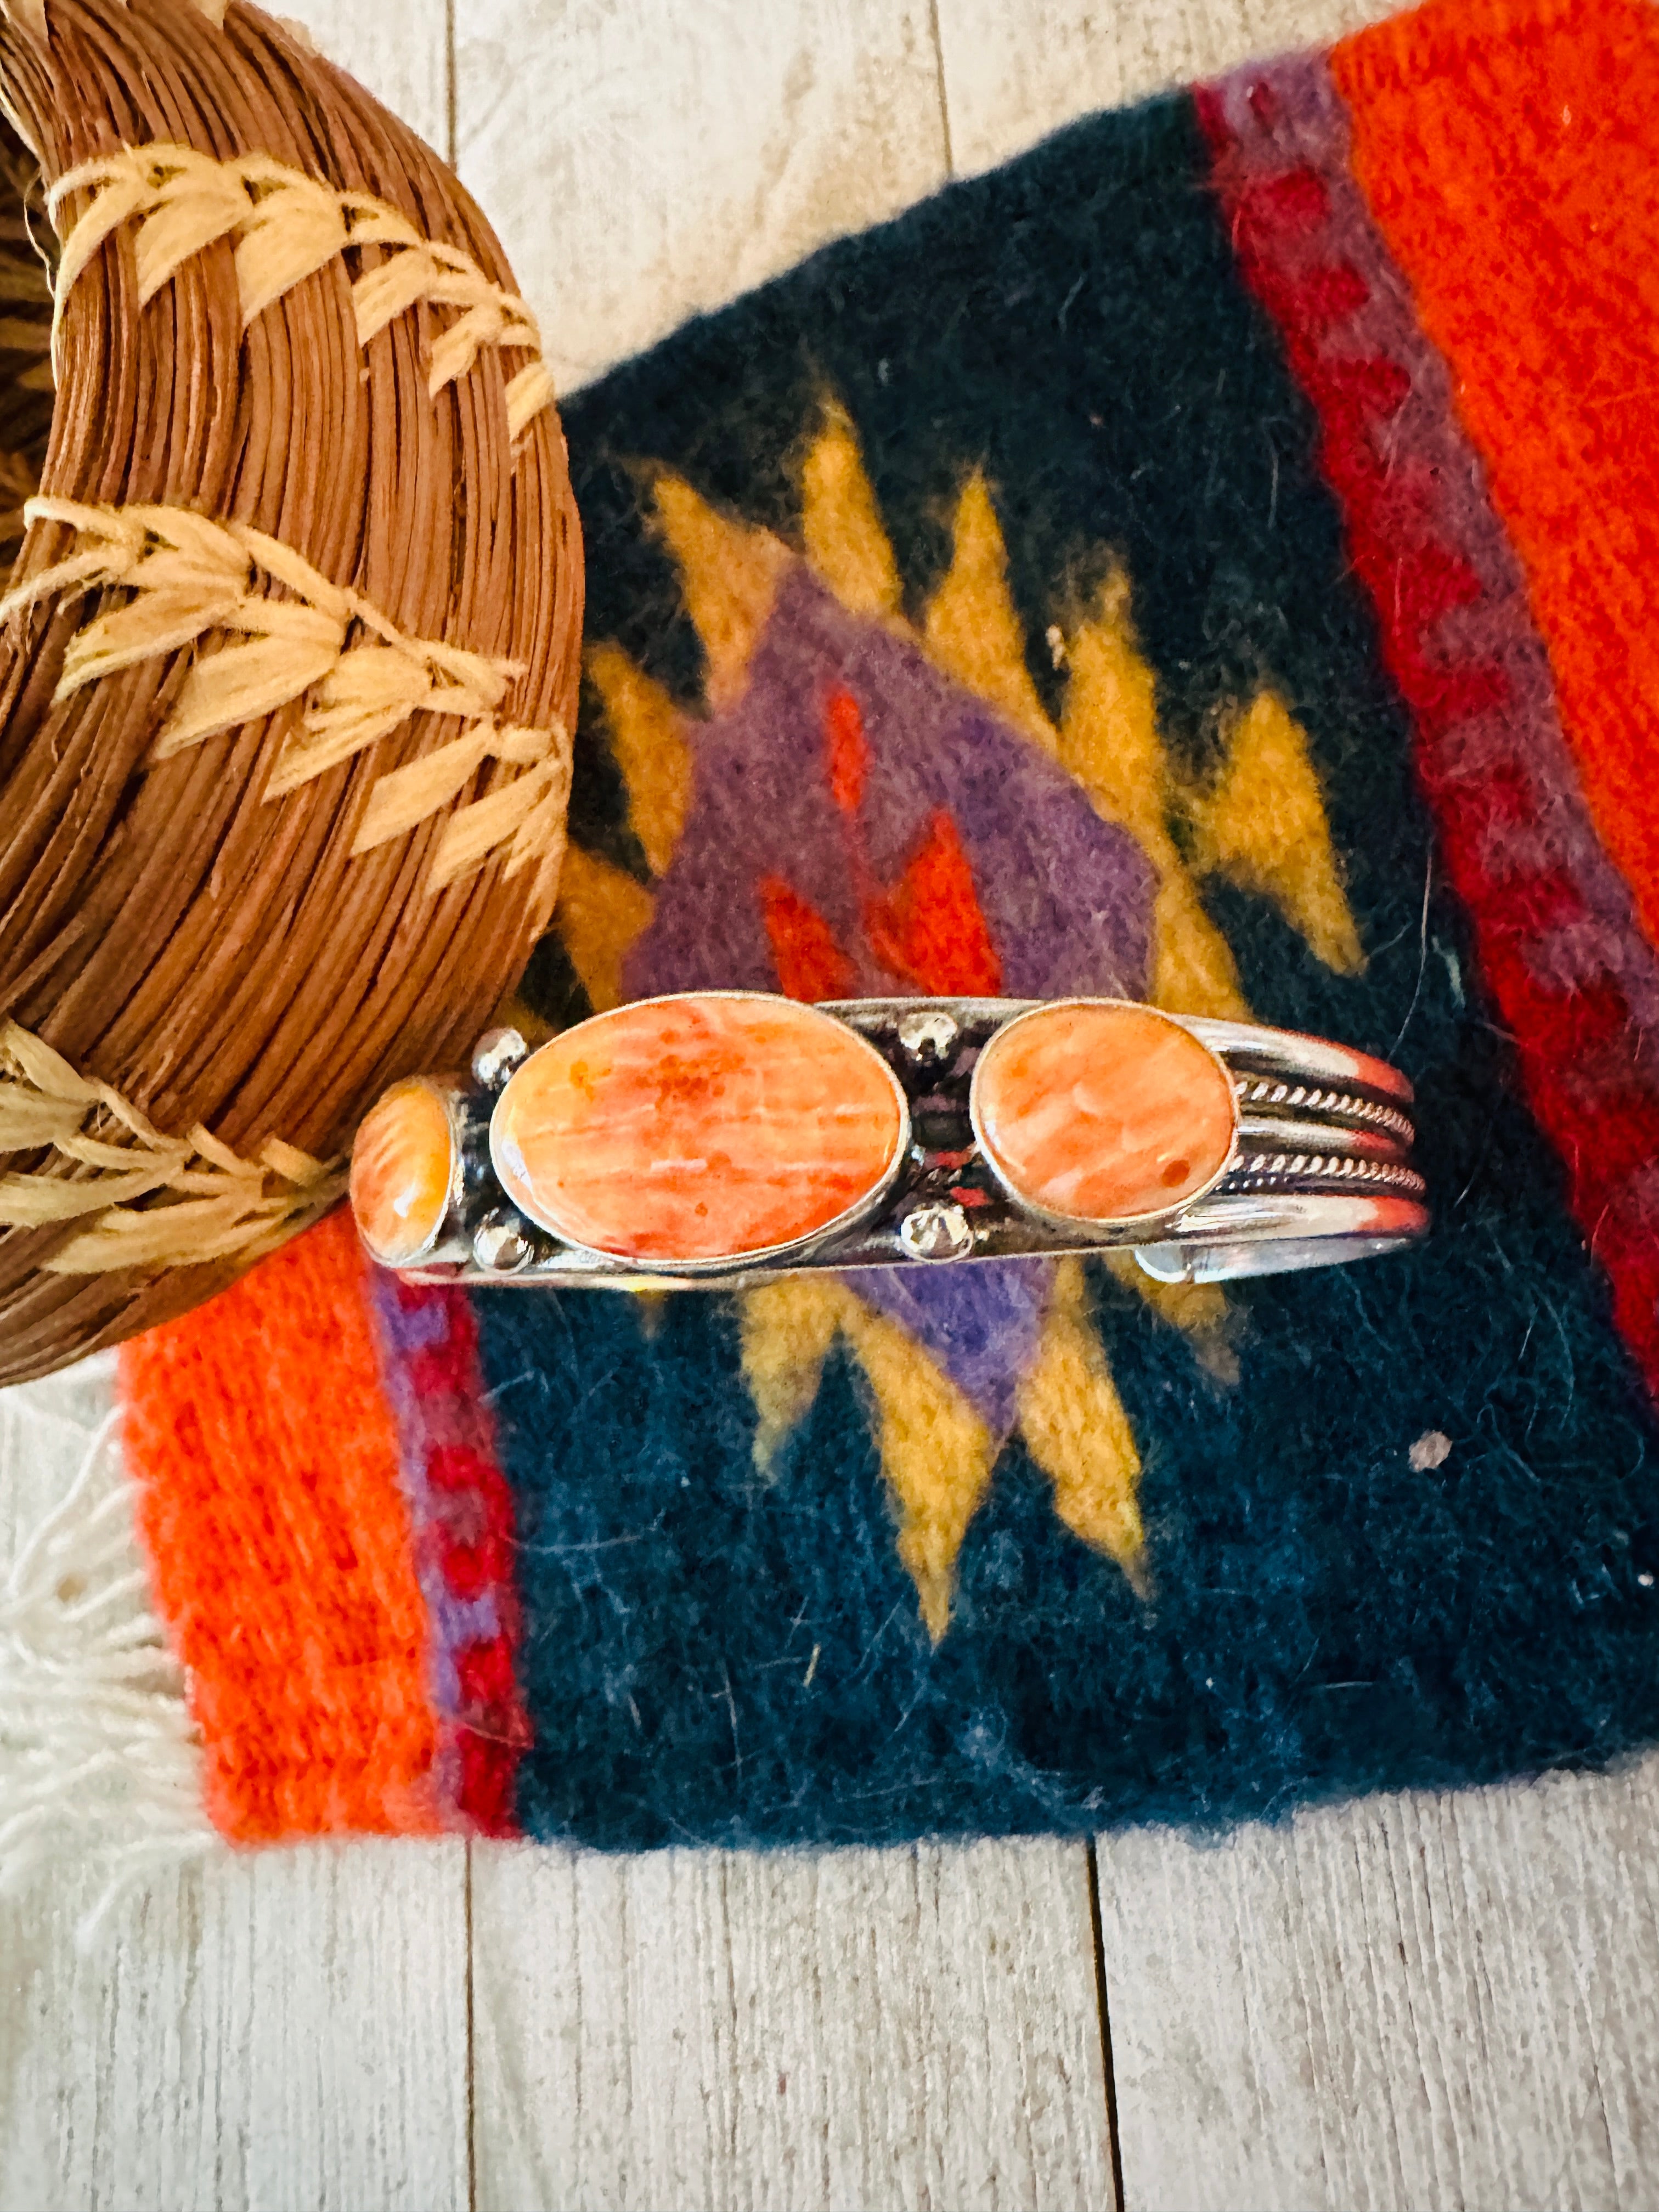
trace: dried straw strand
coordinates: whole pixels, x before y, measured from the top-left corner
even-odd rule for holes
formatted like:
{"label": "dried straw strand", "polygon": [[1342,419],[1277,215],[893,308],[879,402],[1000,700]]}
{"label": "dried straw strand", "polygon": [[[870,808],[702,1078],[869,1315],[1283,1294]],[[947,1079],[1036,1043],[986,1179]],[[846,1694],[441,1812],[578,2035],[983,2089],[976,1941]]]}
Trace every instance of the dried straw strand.
{"label": "dried straw strand", "polygon": [[[64,235],[53,325],[55,349],[65,302],[77,279],[107,239],[124,223],[136,224],[135,254],[141,308],[173,279],[184,262],[223,238],[234,240],[234,260],[244,326],[335,256],[374,246],[392,248],[352,285],[359,345],[422,301],[462,311],[431,347],[427,389],[432,398],[471,368],[482,346],[523,348],[540,356],[540,337],[534,316],[522,299],[487,278],[469,253],[425,239],[398,210],[366,193],[343,192],[260,155],[216,161],[182,146],[157,142],[82,163],[59,179],[46,197],[52,215],[78,193],[92,197]],[[532,416],[556,398],[550,374],[538,357],[519,369],[507,385],[508,432],[515,440]]]}
{"label": "dried straw strand", "polygon": [[[40,467],[40,488],[0,620],[0,1013],[163,1132],[208,1132],[240,1163],[269,1163],[271,1139],[319,1162],[341,1154],[361,1109],[386,1079],[459,1056],[527,958],[556,890],[580,621],[581,551],[556,413],[538,398],[540,358],[498,246],[459,185],[410,132],[271,20],[234,0],[220,27],[167,0],[46,0],[43,36],[11,17],[0,26],[0,95],[43,179],[64,240],[76,240],[131,149],[178,149],[236,180],[236,221],[157,271],[139,249],[156,209],[114,221],[58,289],[59,382],[44,453],[0,441]],[[130,1229],[133,1264],[87,1275],[62,1271],[88,1218],[0,1226],[0,1381],[40,1371],[205,1297],[247,1258],[202,1216],[195,1260],[177,1261]],[[216,580],[215,623],[174,606],[179,641],[158,646],[160,579],[131,580],[163,544],[149,529],[124,579],[111,573],[102,523],[83,536],[87,513],[187,512],[238,549]],[[373,206],[380,227],[273,291],[300,246],[274,210]],[[41,366],[53,310],[44,292],[21,304],[33,350],[0,355],[0,433],[33,405],[14,368]],[[0,1155],[0,1174],[60,1179],[149,1171],[80,1160],[45,1141]],[[161,1186],[117,1203],[140,1215],[216,1199]],[[383,307],[399,286],[411,295],[364,336],[359,307]],[[408,711],[360,744],[346,742],[391,713],[394,691]],[[21,257],[28,239],[0,228],[0,250]],[[96,553],[76,580],[41,580]],[[215,666],[271,647],[266,664]]]}

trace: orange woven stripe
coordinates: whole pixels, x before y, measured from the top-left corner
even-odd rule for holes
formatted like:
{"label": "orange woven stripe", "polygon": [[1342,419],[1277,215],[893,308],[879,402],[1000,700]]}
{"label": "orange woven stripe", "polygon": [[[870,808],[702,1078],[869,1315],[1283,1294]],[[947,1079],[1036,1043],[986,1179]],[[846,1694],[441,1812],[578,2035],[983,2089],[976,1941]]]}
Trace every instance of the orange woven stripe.
{"label": "orange woven stripe", "polygon": [[1534,609],[1549,649],[1561,712],[1600,836],[1630,884],[1649,937],[1659,943],[1659,11],[1647,0],[1571,0],[1571,4],[1525,7],[1507,0],[1437,0],[1437,3],[1357,35],[1334,50],[1334,76],[1352,113],[1356,174],[1395,257],[1412,284],[1423,326],[1452,364],[1462,418],[1489,471],[1492,496],[1528,573]]}
{"label": "orange woven stripe", "polygon": [[208,1813],[224,1834],[245,1844],[343,1829],[429,1832],[438,1826],[428,1783],[435,1732],[426,1688],[426,1620],[415,1576],[392,1421],[382,1395],[356,1237],[342,1213],[289,1245],[203,1310],[130,1343],[121,1354],[127,1460],[140,1488],[140,1522],[163,1616],[191,1679],[192,1706],[205,1738]]}

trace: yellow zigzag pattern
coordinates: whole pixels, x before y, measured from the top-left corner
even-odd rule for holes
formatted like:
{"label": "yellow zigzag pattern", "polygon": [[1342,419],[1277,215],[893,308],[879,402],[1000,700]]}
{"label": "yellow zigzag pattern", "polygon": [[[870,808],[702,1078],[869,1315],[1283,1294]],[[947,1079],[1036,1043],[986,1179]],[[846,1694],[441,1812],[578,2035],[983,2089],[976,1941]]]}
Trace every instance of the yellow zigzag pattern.
{"label": "yellow zigzag pattern", "polygon": [[[903,619],[898,570],[848,416],[830,401],[802,465],[802,547],[808,564],[848,611],[902,633],[1076,778],[1102,816],[1131,830],[1158,871],[1152,999],[1172,1011],[1249,1018],[1231,950],[1199,899],[1195,875],[1215,872],[1273,902],[1322,961],[1345,973],[1363,963],[1304,736],[1274,692],[1262,690],[1224,731],[1224,767],[1211,786],[1182,780],[1158,731],[1155,679],[1134,636],[1127,578],[1115,569],[1070,629],[1048,632],[1068,681],[1060,722],[1048,716],[1026,665],[1024,635],[1007,585],[1006,550],[989,488],[976,472],[963,489],[954,519],[952,561],[915,634]],[[743,1300],[742,1360],[758,1417],[755,1454],[763,1472],[812,1401],[836,1339],[847,1342],[870,1385],[884,1470],[899,1513],[898,1548],[935,1641],[947,1630],[960,1546],[988,1485],[996,1449],[984,1422],[959,1389],[898,1325],[867,1308],[839,1279],[804,1277],[757,1288]],[[1053,1483],[1054,1510],[1066,1525],[1146,1587],[1145,1536],[1137,1503],[1140,1457],[1091,1316],[1083,1267],[1073,1259],[1057,1264],[1039,1352],[1019,1390],[1018,1423],[1029,1451]],[[791,550],[770,533],[714,511],[684,480],[665,472],[656,480],[657,525],[680,570],[686,608],[705,650],[708,705],[718,712],[738,700]],[[668,866],[688,814],[695,777],[696,726],[614,643],[599,643],[586,656],[629,794],[630,824],[654,872]],[[651,921],[652,896],[618,869],[571,848],[555,923],[595,1008],[617,1004],[626,953]],[[1238,1379],[1224,1294],[1215,1286],[1161,1286],[1118,1254],[1112,1271],[1188,1338],[1199,1362],[1224,1383]]]}

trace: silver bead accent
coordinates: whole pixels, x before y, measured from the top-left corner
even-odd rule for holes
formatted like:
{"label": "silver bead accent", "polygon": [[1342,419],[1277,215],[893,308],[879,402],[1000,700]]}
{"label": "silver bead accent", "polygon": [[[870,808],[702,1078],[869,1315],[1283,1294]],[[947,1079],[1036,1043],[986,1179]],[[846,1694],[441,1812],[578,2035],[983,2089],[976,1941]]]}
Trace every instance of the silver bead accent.
{"label": "silver bead accent", "polygon": [[532,1248],[521,1226],[512,1218],[494,1214],[479,1224],[471,1238],[474,1258],[479,1267],[495,1274],[509,1275],[520,1272],[533,1258]]}
{"label": "silver bead accent", "polygon": [[908,1257],[927,1261],[947,1261],[968,1257],[975,1248],[974,1232],[963,1207],[951,1202],[933,1202],[914,1207],[904,1218],[898,1229],[899,1242]]}
{"label": "silver bead accent", "polygon": [[903,1015],[896,1024],[896,1036],[902,1048],[914,1059],[927,1060],[943,1060],[957,1043],[959,1032],[957,1022],[944,1010],[922,1008]]}
{"label": "silver bead accent", "polygon": [[514,1028],[503,1027],[488,1030],[478,1040],[472,1053],[471,1066],[473,1079],[487,1090],[499,1089],[516,1068],[527,1057],[529,1048],[524,1036]]}

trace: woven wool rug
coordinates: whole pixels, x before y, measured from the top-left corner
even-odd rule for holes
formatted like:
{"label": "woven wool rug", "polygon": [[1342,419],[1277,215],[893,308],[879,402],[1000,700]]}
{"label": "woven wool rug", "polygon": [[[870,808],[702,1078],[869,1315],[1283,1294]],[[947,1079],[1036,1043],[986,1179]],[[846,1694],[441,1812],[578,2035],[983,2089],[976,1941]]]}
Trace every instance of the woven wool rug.
{"label": "woven wool rug", "polygon": [[[850,993],[1123,994],[1327,1034],[1398,1060],[1417,1084],[1437,1229],[1421,1253],[1331,1273],[1172,1291],[1118,1264],[1006,1263],[659,1297],[418,1290],[371,1273],[337,1217],[199,1314],[129,1346],[119,1368],[127,1491],[70,1498],[7,1586],[13,1640],[85,1682],[83,1724],[153,1790],[131,1815],[152,1845],[201,1818],[240,1843],[342,1830],[514,1832],[600,1844],[833,1843],[1269,1815],[1310,1797],[1602,1761],[1659,1738],[1659,17],[1644,0],[1444,0],[1339,45],[1078,127],[690,326],[570,403],[565,417],[591,556],[590,639],[566,887],[518,1009],[536,1034],[626,998],[706,985]],[[96,1577],[127,1506],[137,1513],[159,1631],[101,1630]]]}

